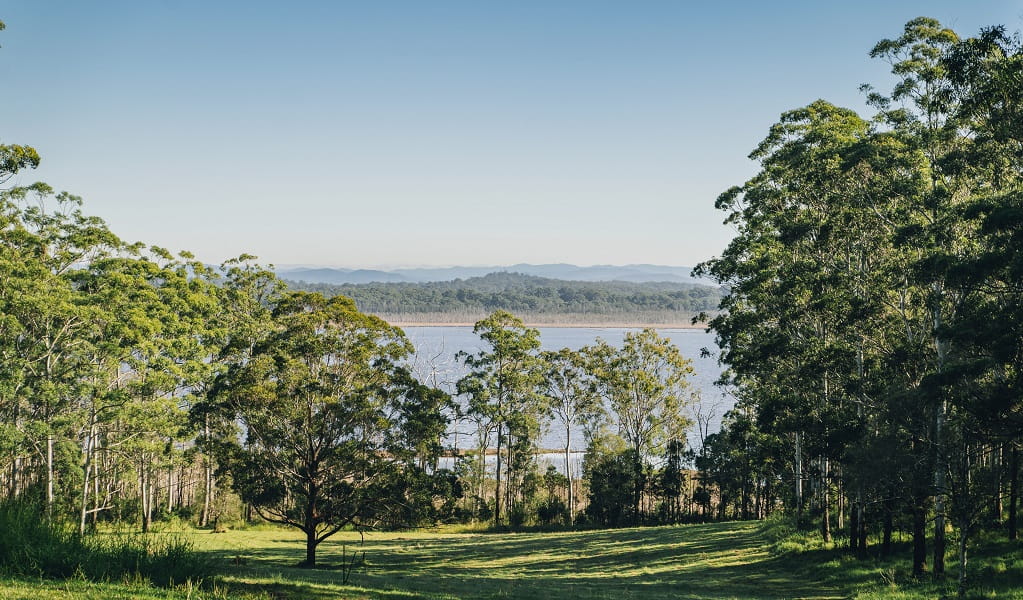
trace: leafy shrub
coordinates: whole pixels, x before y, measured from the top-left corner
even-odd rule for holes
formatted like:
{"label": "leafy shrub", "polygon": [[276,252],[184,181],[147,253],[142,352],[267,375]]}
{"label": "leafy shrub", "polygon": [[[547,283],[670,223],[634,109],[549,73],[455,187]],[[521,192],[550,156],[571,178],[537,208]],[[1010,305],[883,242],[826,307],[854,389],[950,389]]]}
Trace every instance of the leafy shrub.
{"label": "leafy shrub", "polygon": [[552,496],[541,502],[537,505],[536,512],[539,524],[547,526],[567,523],[569,511],[567,507],[561,498]]}

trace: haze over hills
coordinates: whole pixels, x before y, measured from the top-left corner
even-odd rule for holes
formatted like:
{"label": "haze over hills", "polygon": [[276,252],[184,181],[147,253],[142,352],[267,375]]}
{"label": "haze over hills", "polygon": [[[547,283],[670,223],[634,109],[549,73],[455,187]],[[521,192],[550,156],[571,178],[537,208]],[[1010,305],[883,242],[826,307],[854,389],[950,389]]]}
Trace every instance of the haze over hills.
{"label": "haze over hills", "polygon": [[610,265],[581,266],[560,263],[539,265],[519,264],[508,266],[413,268],[388,270],[354,269],[323,267],[286,267],[277,269],[277,273],[281,278],[312,283],[345,284],[378,283],[417,283],[450,281],[484,276],[492,273],[507,272],[568,281],[621,281],[637,283],[656,282],[695,283],[713,286],[712,280],[692,277],[692,267],[639,264],[618,266]]}

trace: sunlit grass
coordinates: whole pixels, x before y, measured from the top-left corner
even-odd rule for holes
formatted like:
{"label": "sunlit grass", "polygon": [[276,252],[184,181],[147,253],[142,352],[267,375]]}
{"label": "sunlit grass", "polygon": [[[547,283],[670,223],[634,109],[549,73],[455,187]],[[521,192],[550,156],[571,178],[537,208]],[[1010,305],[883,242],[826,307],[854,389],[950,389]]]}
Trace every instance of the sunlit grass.
{"label": "sunlit grass", "polygon": [[[377,599],[425,598],[429,599],[494,598],[539,600],[546,598],[623,600],[665,598],[747,599],[801,598],[920,599],[954,595],[954,571],[946,581],[913,582],[909,577],[908,551],[900,546],[897,558],[887,562],[875,558],[857,560],[838,548],[779,553],[776,533],[761,523],[718,523],[702,525],[552,533],[490,533],[451,528],[427,531],[366,534],[364,547],[357,533],[343,532],[320,545],[319,559],[322,568],[312,570],[295,567],[304,555],[304,538],[296,531],[277,529],[238,530],[220,534],[193,530],[182,533],[217,564],[218,576],[202,588],[165,590],[138,585],[9,581],[0,581],[0,598],[196,598],[201,600],[225,597],[324,599],[328,598]],[[1023,553],[1018,546],[991,538],[973,562],[976,585],[973,598],[1023,598]],[[346,556],[365,550],[367,564],[357,567],[346,586],[341,569],[342,546]],[[813,549],[814,541],[807,540],[799,546]]]}

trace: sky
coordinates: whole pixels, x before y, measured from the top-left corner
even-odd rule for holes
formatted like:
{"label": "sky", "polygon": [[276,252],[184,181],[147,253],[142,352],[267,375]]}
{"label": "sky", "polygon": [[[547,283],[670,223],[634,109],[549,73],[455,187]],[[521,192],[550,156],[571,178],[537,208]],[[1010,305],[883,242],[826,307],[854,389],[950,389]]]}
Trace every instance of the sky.
{"label": "sky", "polygon": [[935,17],[965,36],[997,23],[1017,32],[1023,25],[1023,0],[806,2],[562,1],[412,1],[346,2],[5,0],[0,6],[7,29],[0,34],[0,142],[34,145],[44,159],[40,168],[6,184],[42,181],[85,198],[85,212],[102,217],[121,238],[191,252],[211,264],[247,252],[267,263],[377,268],[535,263],[692,265],[720,253],[733,235],[713,206],[716,195],[754,174],[758,166],[746,157],[782,113],[820,98],[867,113],[858,85],[891,86],[888,65],[867,55],[878,40],[898,36],[905,22],[920,15]]}

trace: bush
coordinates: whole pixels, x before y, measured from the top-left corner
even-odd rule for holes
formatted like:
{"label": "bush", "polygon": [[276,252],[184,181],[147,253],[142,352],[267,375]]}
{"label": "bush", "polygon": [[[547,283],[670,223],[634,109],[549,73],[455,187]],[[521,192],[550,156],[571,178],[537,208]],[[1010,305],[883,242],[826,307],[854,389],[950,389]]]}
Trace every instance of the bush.
{"label": "bush", "polygon": [[529,515],[529,511],[527,507],[522,505],[516,505],[507,511],[507,515],[508,525],[515,528],[521,527],[527,523]]}
{"label": "bush", "polygon": [[538,504],[536,510],[538,523],[546,526],[567,524],[569,512],[567,506],[560,498],[553,496]]}
{"label": "bush", "polygon": [[40,504],[22,499],[10,499],[0,503],[0,552],[0,572],[11,575],[65,578],[73,576],[96,580],[143,578],[163,586],[202,579],[212,573],[211,565],[204,555],[196,551],[190,542],[178,536],[165,534],[96,534],[81,536],[67,523],[46,521]]}

